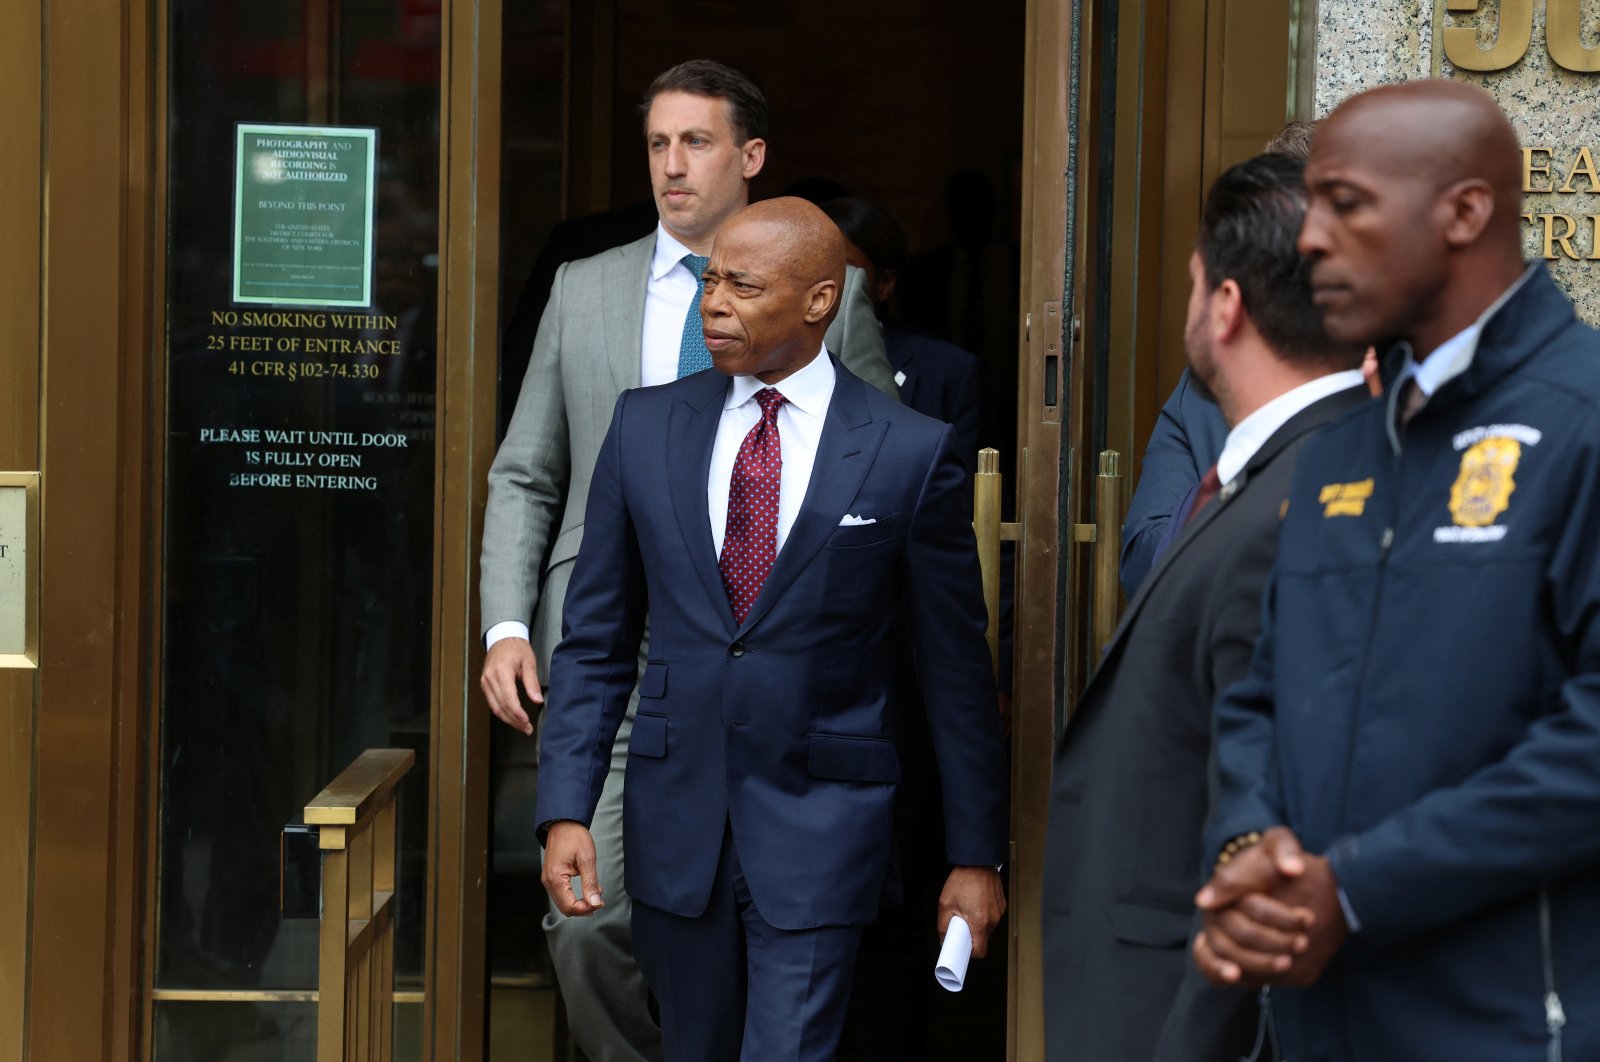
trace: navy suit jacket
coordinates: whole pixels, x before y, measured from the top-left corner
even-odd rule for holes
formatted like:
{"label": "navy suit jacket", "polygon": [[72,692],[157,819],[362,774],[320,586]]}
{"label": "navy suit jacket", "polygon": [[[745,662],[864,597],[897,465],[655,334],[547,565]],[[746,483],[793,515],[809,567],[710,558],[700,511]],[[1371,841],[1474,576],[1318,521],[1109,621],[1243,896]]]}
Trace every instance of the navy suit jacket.
{"label": "navy suit jacket", "polygon": [[896,378],[902,404],[953,426],[958,455],[969,472],[976,468],[982,399],[977,355],[947,342],[887,325],[883,329],[885,352],[891,367],[904,379]]}
{"label": "navy suit jacket", "polygon": [[1219,457],[1229,431],[1215,402],[1197,392],[1189,369],[1185,369],[1175,390],[1161,410],[1146,449],[1139,483],[1132,497],[1123,530],[1119,572],[1121,584],[1130,599],[1153,566],[1155,550],[1167,531],[1171,516],[1190,489],[1196,485]]}
{"label": "navy suit jacket", "polygon": [[[635,900],[686,918],[704,913],[728,825],[753,900],[767,922],[784,930],[872,921],[891,849],[892,797],[901,769],[888,700],[895,664],[890,631],[903,608],[917,660],[944,792],[948,860],[956,865],[1001,863],[1007,846],[1007,783],[965,475],[948,428],[883,396],[835,363],[837,376],[806,498],[746,623],[736,625],[718,570],[707,507],[707,473],[729,380],[714,370],[620,396],[590,487],[585,530],[565,606],[564,636],[553,657],[538,781],[539,819],[590,822],[606,776],[612,743],[638,675],[640,701],[630,741],[625,792],[626,887]],[[649,661],[639,674],[636,656],[649,613]],[[847,515],[876,521],[841,527]]]}

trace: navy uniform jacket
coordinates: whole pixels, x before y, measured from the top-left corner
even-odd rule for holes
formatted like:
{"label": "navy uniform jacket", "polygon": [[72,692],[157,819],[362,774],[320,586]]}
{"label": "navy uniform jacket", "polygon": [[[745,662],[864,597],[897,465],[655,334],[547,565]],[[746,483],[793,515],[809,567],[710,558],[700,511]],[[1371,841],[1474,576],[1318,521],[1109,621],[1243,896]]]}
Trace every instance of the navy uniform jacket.
{"label": "navy uniform jacket", "polygon": [[[965,474],[953,448],[952,430],[880,394],[836,363],[837,376],[808,493],[772,571],[743,626],[735,624],[714,555],[707,500],[708,465],[729,380],[712,369],[663,386],[627,391],[620,398],[590,486],[583,540],[565,605],[564,636],[553,657],[538,781],[538,819],[590,821],[606,776],[613,738],[633,689],[646,610],[652,634],[629,751],[625,790],[626,888],[635,900],[686,918],[704,913],[725,831],[729,827],[752,898],[766,921],[781,930],[868,923],[875,915],[891,847],[892,798],[901,770],[888,703],[896,655],[888,651],[891,628],[903,607],[917,658],[944,795],[946,856],[953,865],[993,865],[1006,857],[1008,786]],[[847,515],[874,522],[840,526]]]}
{"label": "navy uniform jacket", "polygon": [[1600,1059],[1600,598],[1600,335],[1580,322],[1541,264],[1486,323],[1468,371],[1443,385],[1404,430],[1392,419],[1397,388],[1311,441],[1298,464],[1264,612],[1264,632],[1248,675],[1219,701],[1217,751],[1222,788],[1207,850],[1239,834],[1283,823],[1311,850],[1327,854],[1360,925],[1316,987],[1271,993],[1285,1056],[1299,1062],[1385,1059],[1512,1062],[1546,1059],[1548,989],[1565,1004],[1565,1058]]}
{"label": "navy uniform jacket", "polygon": [[1161,410],[1146,449],[1139,481],[1131,501],[1123,528],[1119,572],[1121,584],[1130,599],[1150,570],[1157,545],[1165,534],[1170,517],[1190,489],[1196,485],[1221,454],[1229,430],[1217,405],[1196,390],[1190,370],[1185,369],[1175,389]]}

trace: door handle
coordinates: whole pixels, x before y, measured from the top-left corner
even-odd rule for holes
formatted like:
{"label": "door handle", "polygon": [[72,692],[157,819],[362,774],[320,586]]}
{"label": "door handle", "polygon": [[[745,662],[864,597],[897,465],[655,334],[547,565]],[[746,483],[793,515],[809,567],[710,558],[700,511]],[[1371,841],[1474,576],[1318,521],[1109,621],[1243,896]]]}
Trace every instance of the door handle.
{"label": "door handle", "polygon": [[992,662],[998,673],[999,659],[1001,545],[1002,541],[1018,541],[1020,537],[1020,524],[1012,522],[1004,522],[1001,517],[1002,475],[999,470],[999,452],[991,446],[979,451],[977,472],[974,478],[974,528],[982,574],[983,592],[988,619],[987,637]]}
{"label": "door handle", "polygon": [[1121,589],[1118,573],[1121,532],[1125,516],[1125,507],[1120,453],[1113,449],[1100,452],[1098,474],[1096,478],[1096,514],[1097,538],[1094,562],[1094,599],[1093,628],[1097,650],[1109,644],[1121,612]]}

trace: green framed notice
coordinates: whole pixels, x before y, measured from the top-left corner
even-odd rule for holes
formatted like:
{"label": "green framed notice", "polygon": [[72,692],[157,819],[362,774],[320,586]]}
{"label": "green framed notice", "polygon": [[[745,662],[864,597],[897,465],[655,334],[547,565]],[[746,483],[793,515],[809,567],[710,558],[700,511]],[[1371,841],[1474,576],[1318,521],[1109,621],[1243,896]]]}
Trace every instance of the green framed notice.
{"label": "green framed notice", "polygon": [[377,130],[373,128],[301,126],[239,123],[237,129],[234,235],[233,301],[237,303],[342,307],[371,306],[374,199]]}

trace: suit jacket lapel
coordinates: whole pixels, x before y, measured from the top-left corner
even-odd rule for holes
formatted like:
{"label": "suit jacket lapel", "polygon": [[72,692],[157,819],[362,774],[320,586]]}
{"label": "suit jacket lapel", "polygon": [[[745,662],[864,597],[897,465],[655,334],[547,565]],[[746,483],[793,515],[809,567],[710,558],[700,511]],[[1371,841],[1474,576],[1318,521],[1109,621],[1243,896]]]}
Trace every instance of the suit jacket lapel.
{"label": "suit jacket lapel", "polygon": [[1322,427],[1369,400],[1370,396],[1364,384],[1344,389],[1318,400],[1294,415],[1266,440],[1249,461],[1246,471],[1258,469],[1271,462],[1281,451],[1300,437]]}
{"label": "suit jacket lapel", "polygon": [[641,385],[641,355],[644,309],[656,237],[653,233],[625,246],[605,269],[603,300],[607,362],[616,387],[614,393]]}
{"label": "suit jacket lapel", "polygon": [[756,624],[814,557],[845,514],[874,461],[888,425],[872,419],[863,390],[867,385],[839,365],[835,358],[836,379],[805,498],[776,561],[740,632]]}
{"label": "suit jacket lapel", "polygon": [[1164,573],[1219,515],[1231,499],[1245,489],[1252,475],[1267,465],[1295,440],[1331,422],[1368,399],[1364,386],[1348,388],[1316,401],[1289,419],[1257,450],[1241,473],[1220,492],[1215,500],[1195,515],[1191,526],[1181,530],[1142,582],[1127,606],[1102,659],[1109,658]]}
{"label": "suit jacket lapel", "polygon": [[712,371],[686,382],[694,385],[671,409],[666,433],[668,454],[669,488],[676,519],[686,547],[689,562],[711,602],[713,613],[719,616],[731,636],[736,628],[718,565],[710,524],[707,495],[709,466],[730,378]]}

